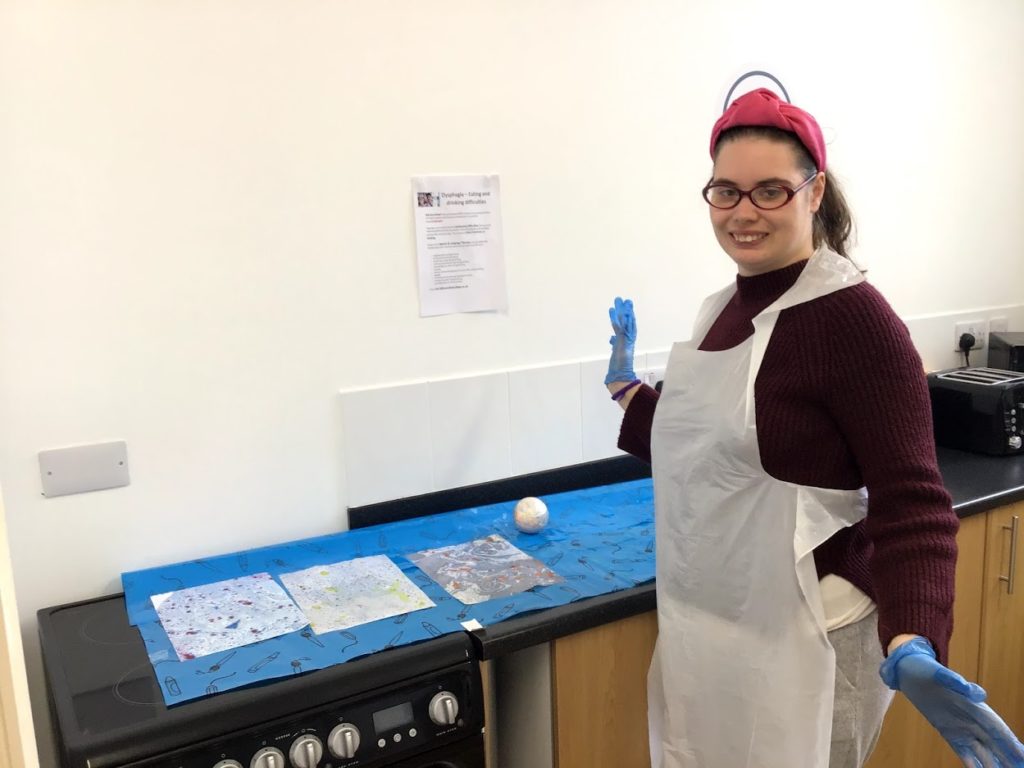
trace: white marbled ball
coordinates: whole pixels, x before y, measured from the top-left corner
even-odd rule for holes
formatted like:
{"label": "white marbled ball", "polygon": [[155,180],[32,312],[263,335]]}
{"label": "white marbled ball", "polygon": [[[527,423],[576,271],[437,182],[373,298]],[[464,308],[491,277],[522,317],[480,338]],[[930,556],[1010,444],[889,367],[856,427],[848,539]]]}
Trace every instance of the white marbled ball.
{"label": "white marbled ball", "polygon": [[536,533],[545,527],[549,518],[548,508],[544,502],[538,498],[532,497],[527,497],[522,499],[516,504],[514,512],[514,521],[517,528],[521,531],[527,533]]}

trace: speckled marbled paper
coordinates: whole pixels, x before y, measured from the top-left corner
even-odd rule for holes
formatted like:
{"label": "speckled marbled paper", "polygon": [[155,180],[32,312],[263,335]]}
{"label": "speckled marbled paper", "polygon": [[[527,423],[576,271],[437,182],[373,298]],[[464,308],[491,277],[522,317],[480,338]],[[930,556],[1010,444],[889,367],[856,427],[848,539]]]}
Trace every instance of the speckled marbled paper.
{"label": "speckled marbled paper", "polygon": [[180,660],[187,660],[225,651],[289,633],[306,626],[307,620],[282,588],[269,573],[258,573],[242,577],[151,596],[151,600],[160,622]]}
{"label": "speckled marbled paper", "polygon": [[280,579],[308,619],[313,631],[318,634],[345,629],[436,605],[387,556],[378,555],[313,567],[299,571],[281,574]]}
{"label": "speckled marbled paper", "polygon": [[457,545],[420,551],[407,557],[453,596],[465,604],[477,604],[491,599],[518,594],[536,586],[556,584],[564,580],[541,562],[511,544],[501,536],[493,534],[484,538]]}

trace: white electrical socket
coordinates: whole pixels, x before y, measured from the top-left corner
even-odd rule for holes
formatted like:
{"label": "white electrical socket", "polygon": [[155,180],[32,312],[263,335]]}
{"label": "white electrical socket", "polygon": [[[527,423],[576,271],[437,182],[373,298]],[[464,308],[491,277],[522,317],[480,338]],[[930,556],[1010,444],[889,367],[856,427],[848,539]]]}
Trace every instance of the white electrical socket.
{"label": "white electrical socket", "polygon": [[648,386],[654,386],[657,382],[665,380],[665,368],[647,368],[647,378],[644,383]]}
{"label": "white electrical socket", "polygon": [[637,377],[645,384],[649,386],[654,387],[658,381],[664,380],[665,371],[665,367],[650,367],[637,371]]}
{"label": "white electrical socket", "polygon": [[987,340],[988,330],[988,321],[981,319],[967,321],[957,322],[954,329],[954,337],[953,342],[955,351],[961,351],[960,344],[960,339],[963,333],[969,333],[975,337],[975,343],[971,346],[971,351],[984,349]]}

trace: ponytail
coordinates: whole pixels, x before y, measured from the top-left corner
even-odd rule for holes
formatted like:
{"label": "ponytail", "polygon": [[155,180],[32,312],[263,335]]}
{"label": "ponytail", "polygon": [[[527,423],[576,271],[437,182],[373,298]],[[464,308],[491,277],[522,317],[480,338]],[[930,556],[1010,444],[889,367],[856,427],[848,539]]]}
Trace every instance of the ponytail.
{"label": "ponytail", "polygon": [[842,189],[834,175],[826,169],[825,174],[826,183],[822,200],[813,220],[813,244],[816,249],[824,244],[837,253],[849,259],[847,245],[851,237],[853,226],[852,218]]}

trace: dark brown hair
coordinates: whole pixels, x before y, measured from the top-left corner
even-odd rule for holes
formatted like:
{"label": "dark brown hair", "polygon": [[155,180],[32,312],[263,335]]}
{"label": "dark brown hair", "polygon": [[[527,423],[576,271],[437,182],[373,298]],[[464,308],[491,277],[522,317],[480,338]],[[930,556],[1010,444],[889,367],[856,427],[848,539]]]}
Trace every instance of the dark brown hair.
{"label": "dark brown hair", "polygon": [[[853,231],[853,221],[846,199],[836,178],[826,169],[825,173],[826,183],[823,198],[813,220],[813,244],[815,248],[823,244],[843,256],[849,258],[847,247]],[[790,145],[794,151],[798,165],[806,177],[818,171],[810,153],[794,133],[768,126],[740,126],[724,130],[715,146],[715,159],[723,143],[743,138],[763,138]]]}

